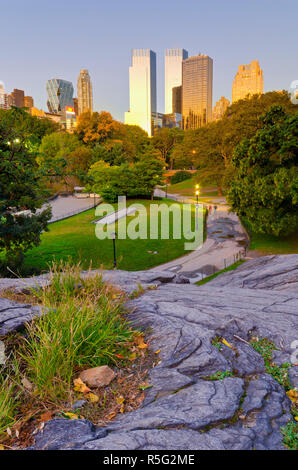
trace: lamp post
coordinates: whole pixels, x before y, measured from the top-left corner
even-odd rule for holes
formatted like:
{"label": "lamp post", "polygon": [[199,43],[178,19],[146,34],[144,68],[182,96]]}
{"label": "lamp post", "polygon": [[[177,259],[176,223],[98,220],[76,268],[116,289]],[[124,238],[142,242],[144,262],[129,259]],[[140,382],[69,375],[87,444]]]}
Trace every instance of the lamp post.
{"label": "lamp post", "polygon": [[113,232],[111,233],[111,237],[113,241],[113,250],[114,262],[113,260],[114,270],[117,266],[116,255],[116,243],[115,245],[116,234],[117,233]]}
{"label": "lamp post", "polygon": [[196,184],[195,188],[196,188],[195,194],[196,196],[196,229],[197,231],[199,227],[198,226],[198,212],[199,196],[199,184]]}

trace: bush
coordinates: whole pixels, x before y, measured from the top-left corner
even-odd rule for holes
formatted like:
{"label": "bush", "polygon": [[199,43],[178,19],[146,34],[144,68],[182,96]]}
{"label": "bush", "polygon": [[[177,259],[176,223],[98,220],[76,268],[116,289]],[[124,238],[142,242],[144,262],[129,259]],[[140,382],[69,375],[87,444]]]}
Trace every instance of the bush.
{"label": "bush", "polygon": [[191,173],[181,170],[183,171],[178,171],[170,178],[171,184],[175,184],[186,180],[189,179],[191,179],[192,176]]}

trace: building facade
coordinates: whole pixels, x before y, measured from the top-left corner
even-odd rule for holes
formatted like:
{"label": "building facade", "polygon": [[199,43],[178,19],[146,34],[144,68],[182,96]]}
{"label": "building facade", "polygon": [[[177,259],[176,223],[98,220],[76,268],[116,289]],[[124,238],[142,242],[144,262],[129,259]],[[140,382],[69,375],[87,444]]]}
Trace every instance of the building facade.
{"label": "building facade", "polygon": [[88,111],[93,112],[93,98],[92,85],[89,73],[87,69],[82,69],[78,78],[77,84],[78,104],[78,114]]}
{"label": "building facade", "polygon": [[6,92],[5,93],[4,83],[2,82],[0,82],[0,109],[5,109],[5,110],[9,109],[8,100],[8,96]]}
{"label": "building facade", "polygon": [[12,93],[8,96],[8,102],[9,106],[19,107],[18,108],[24,107],[24,99],[25,95],[23,90],[15,89],[14,89]]}
{"label": "building facade", "polygon": [[148,49],[133,49],[132,54],[132,64],[129,69],[129,84],[130,106],[129,111],[125,113],[125,123],[139,126],[147,132],[149,136],[152,136],[154,125],[152,121],[152,113],[156,113],[156,53]]}
{"label": "building facade", "polygon": [[32,97],[30,96],[25,96],[24,99],[24,106],[27,108],[29,108],[29,110],[34,107],[34,101]]}
{"label": "building facade", "polygon": [[196,56],[191,57],[183,61],[182,66],[182,125],[183,129],[195,129],[205,125],[212,120],[212,103],[213,81],[213,59],[206,55],[200,54]]}
{"label": "building facade", "polygon": [[223,95],[216,103],[213,109],[212,114],[212,120],[215,121],[220,120],[223,116],[225,112],[229,106],[230,105],[230,101],[226,98]]}
{"label": "building facade", "polygon": [[181,86],[173,87],[172,90],[172,105],[173,113],[177,113],[181,114],[182,112],[182,84]]}
{"label": "building facade", "polygon": [[237,73],[234,79],[232,89],[232,103],[244,98],[248,95],[259,94],[263,94],[263,72],[257,60],[256,60],[246,65],[240,65]]}
{"label": "building facade", "polygon": [[47,81],[46,88],[48,96],[47,105],[50,113],[56,114],[60,114],[65,108],[67,106],[73,107],[73,95],[74,89],[72,83],[68,81],[60,79],[52,79]]}
{"label": "building facade", "polygon": [[165,114],[177,113],[182,111],[175,111],[173,108],[173,87],[180,87],[182,84],[182,61],[188,58],[188,52],[184,49],[178,48],[176,49],[166,49],[165,56]]}

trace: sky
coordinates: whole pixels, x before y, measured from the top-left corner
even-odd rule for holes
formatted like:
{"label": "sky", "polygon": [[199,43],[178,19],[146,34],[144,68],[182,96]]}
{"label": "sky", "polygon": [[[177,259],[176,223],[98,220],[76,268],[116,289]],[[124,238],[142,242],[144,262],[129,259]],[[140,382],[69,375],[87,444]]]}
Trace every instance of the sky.
{"label": "sky", "polygon": [[232,82],[240,64],[248,64],[252,60],[259,60],[264,76],[264,91],[288,89],[292,80],[298,80],[298,0],[146,0],[0,0],[0,79],[9,93],[14,88],[24,89],[26,95],[34,96],[35,106],[46,110],[46,81],[51,78],[61,78],[73,82],[76,91],[77,79],[80,69],[88,69],[93,83],[94,111],[108,110],[115,119],[124,121],[124,113],[129,107],[129,88],[128,69],[131,62],[131,49],[136,48],[150,48],[157,53],[157,107],[159,112],[164,112],[164,54],[166,48],[182,47],[188,50],[190,56],[200,53],[206,54],[213,58],[213,105],[222,95],[231,98]]}

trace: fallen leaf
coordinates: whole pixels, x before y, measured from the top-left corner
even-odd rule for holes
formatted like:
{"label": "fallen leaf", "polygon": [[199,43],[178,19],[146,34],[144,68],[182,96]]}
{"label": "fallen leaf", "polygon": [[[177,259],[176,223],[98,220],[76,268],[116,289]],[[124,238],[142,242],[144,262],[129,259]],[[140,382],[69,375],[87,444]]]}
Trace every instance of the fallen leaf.
{"label": "fallen leaf", "polygon": [[1,443],[0,445],[0,451],[3,450],[5,450],[5,448]]}
{"label": "fallen leaf", "polygon": [[134,361],[135,360],[137,356],[135,352],[133,353],[129,356],[129,360]]}
{"label": "fallen leaf", "polygon": [[145,349],[149,346],[145,343],[143,342],[139,344],[138,343],[138,348],[143,349]]}
{"label": "fallen leaf", "polygon": [[233,349],[233,348],[230,343],[228,343],[223,337],[222,339],[222,343],[229,347],[229,348]]}
{"label": "fallen leaf", "polygon": [[85,383],[79,378],[78,379],[74,379],[74,391],[82,393],[86,393],[91,392],[91,389],[87,387]]}
{"label": "fallen leaf", "polygon": [[21,382],[24,388],[29,391],[32,391],[33,387],[33,384],[25,377],[24,377]]}
{"label": "fallen leaf", "polygon": [[122,404],[124,403],[125,399],[123,396],[118,396],[120,397],[116,398],[117,403],[121,405]]}
{"label": "fallen leaf", "polygon": [[124,356],[120,354],[116,354],[116,356],[117,358],[124,359]]}
{"label": "fallen leaf", "polygon": [[159,354],[161,351],[161,349],[160,349],[156,351],[155,350],[155,354]]}
{"label": "fallen leaf", "polygon": [[44,413],[40,416],[40,420],[43,422],[46,422],[52,419],[52,417],[53,413],[49,411],[48,411]]}
{"label": "fallen leaf", "polygon": [[96,394],[92,393],[88,393],[86,396],[86,397],[91,403],[95,403],[99,401],[99,397]]}
{"label": "fallen leaf", "polygon": [[109,418],[109,420],[115,417],[117,413],[114,411],[110,413],[107,417],[108,420]]}
{"label": "fallen leaf", "polygon": [[125,407],[124,402],[121,406],[120,410],[121,411],[119,412],[123,414],[125,410]]}
{"label": "fallen leaf", "polygon": [[296,390],[292,389],[285,393],[287,394],[287,395],[294,404],[298,403],[298,392]]}
{"label": "fallen leaf", "polygon": [[10,436],[12,436],[12,432],[10,428],[8,427],[6,430],[7,434]]}
{"label": "fallen leaf", "polygon": [[295,420],[298,421],[298,416],[297,417],[296,415]]}
{"label": "fallen leaf", "polygon": [[70,412],[64,412],[63,414],[70,419],[74,420],[75,419],[79,419],[78,415]]}

